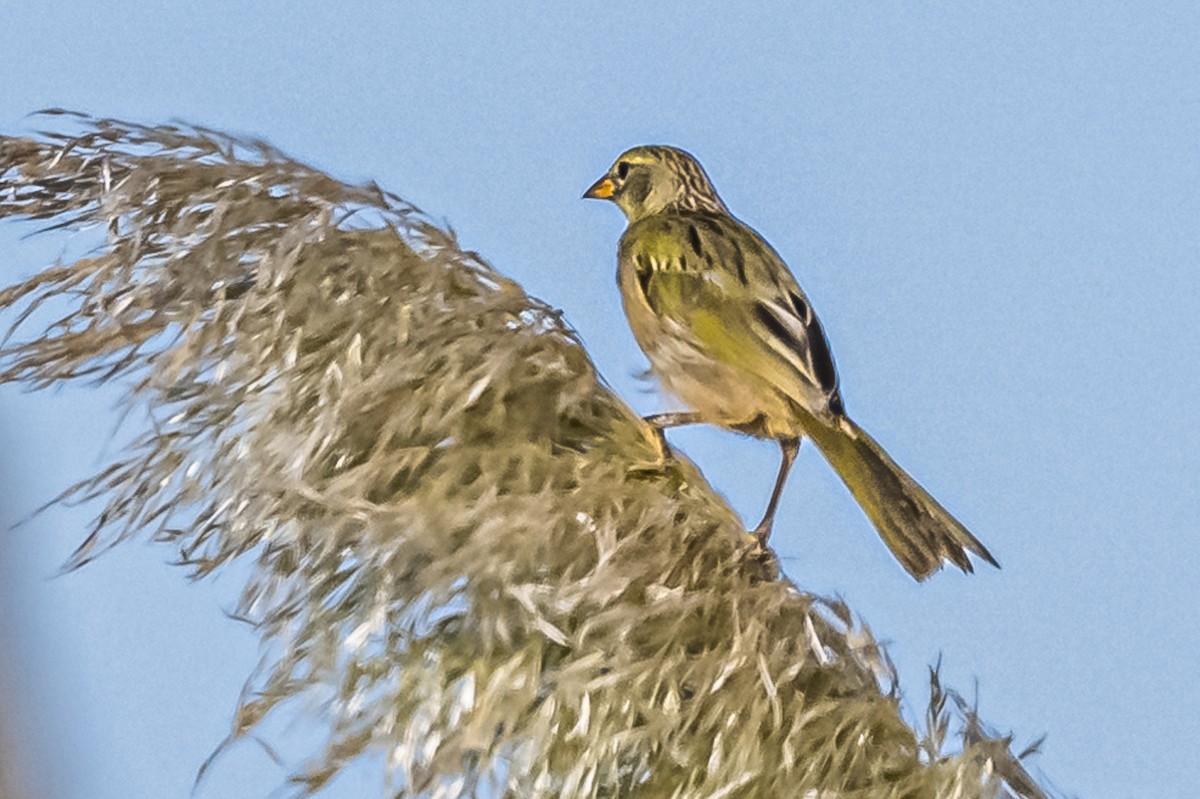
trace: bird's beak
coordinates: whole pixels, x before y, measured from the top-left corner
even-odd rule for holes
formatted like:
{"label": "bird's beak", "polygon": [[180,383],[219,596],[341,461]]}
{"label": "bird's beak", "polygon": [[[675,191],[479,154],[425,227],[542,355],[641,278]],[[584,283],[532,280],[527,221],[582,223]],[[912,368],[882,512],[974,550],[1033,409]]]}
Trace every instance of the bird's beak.
{"label": "bird's beak", "polygon": [[613,182],[608,176],[604,176],[593,184],[583,195],[583,199],[610,199],[613,195],[615,190],[615,186]]}

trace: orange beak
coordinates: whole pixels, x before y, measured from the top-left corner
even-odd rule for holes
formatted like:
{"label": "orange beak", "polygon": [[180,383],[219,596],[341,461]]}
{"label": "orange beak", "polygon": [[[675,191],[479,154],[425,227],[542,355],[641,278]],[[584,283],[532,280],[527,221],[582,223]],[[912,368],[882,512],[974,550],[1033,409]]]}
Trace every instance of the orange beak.
{"label": "orange beak", "polygon": [[591,186],[583,195],[583,199],[610,199],[613,195],[615,190],[615,186],[613,182],[609,177],[605,176],[600,179]]}

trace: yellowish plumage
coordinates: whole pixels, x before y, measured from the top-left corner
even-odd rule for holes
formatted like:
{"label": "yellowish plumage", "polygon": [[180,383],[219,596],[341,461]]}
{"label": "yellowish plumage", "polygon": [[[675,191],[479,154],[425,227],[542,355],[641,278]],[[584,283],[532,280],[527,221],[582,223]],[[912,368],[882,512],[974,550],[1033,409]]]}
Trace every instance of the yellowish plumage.
{"label": "yellowish plumage", "polygon": [[925,579],[947,560],[971,572],[968,550],[993,565],[997,563],[980,542],[895,463],[875,441],[845,415],[832,356],[820,323],[785,262],[760,235],[730,214],[697,161],[685,151],[669,147],[637,147],[623,154],[584,196],[612,200],[625,214],[629,223],[618,248],[618,284],[632,331],[664,388],[691,409],[688,413],[661,415],[650,420],[663,426],[702,422],[779,440],[784,458],[767,511],[755,531],[764,543],[770,532],[780,493],[801,437],[811,438],[845,483],[900,562],[916,579]]}

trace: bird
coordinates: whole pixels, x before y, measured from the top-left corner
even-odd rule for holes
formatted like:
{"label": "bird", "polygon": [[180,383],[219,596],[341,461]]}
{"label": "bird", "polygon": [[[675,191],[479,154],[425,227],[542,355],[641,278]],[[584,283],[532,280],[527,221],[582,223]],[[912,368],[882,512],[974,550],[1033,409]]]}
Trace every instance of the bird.
{"label": "bird", "polygon": [[661,387],[688,409],[646,416],[669,455],[664,430],[682,425],[707,424],[779,443],[781,462],[764,515],[752,533],[764,552],[787,479],[804,437],[814,442],[905,570],[920,582],[949,562],[966,572],[974,571],[968,552],[998,568],[999,564],[983,544],[889,456],[882,446],[847,415],[829,342],[811,304],[784,260],[758,232],[732,215],[697,158],[674,146],[651,145],[629,148],[582,196],[613,202],[628,221],[618,245],[617,282],[627,320]]}

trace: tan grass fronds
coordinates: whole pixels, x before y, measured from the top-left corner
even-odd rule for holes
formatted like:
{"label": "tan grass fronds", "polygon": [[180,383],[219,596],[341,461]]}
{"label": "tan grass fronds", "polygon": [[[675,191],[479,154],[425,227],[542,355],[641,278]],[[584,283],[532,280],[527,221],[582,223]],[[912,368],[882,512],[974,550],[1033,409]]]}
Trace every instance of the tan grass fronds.
{"label": "tan grass fronds", "polygon": [[[230,740],[253,734],[268,713],[319,701],[329,740],[293,776],[302,792],[317,791],[352,760],[381,752],[391,769],[389,788],[398,796],[643,797],[1037,797],[1038,787],[1013,779],[1008,744],[944,702],[930,712],[935,735],[918,735],[901,716],[888,657],[842,603],[808,594],[775,574],[731,511],[687,461],[662,462],[646,425],[602,383],[576,337],[553,309],[531,298],[405,201],[372,185],[348,186],[263,144],[188,126],[146,126],[50,111],[45,133],[0,139],[0,218],[38,220],[51,229],[93,231],[98,248],[1,291],[0,305],[15,326],[0,352],[0,380],[40,388],[71,380],[120,381],[148,419],[143,433],[107,468],[60,498],[95,502],[103,510],[70,567],[134,533],[168,542],[195,576],[245,557],[255,564],[238,611],[262,633],[265,659],[242,696]],[[970,735],[944,752],[945,726],[953,711]]]}

